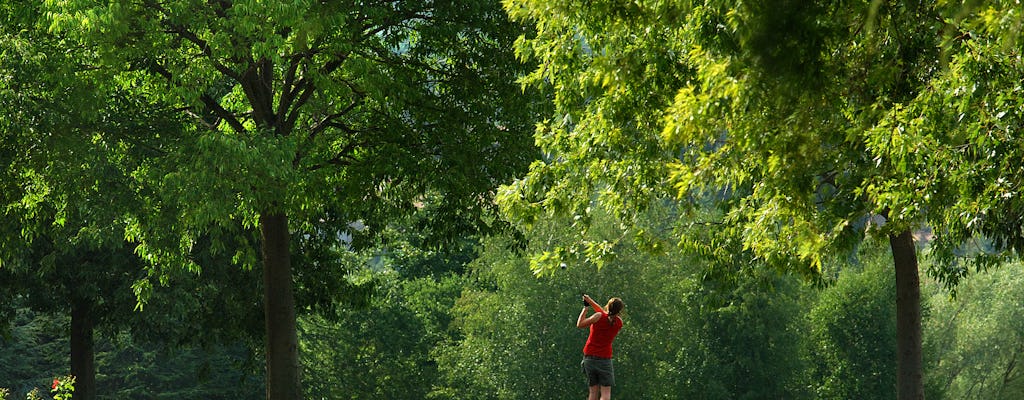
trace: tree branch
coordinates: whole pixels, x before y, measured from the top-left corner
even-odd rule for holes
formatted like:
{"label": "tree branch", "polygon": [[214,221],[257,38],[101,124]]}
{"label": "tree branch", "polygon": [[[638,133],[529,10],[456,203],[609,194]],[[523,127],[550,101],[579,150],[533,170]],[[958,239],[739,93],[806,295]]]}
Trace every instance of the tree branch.
{"label": "tree branch", "polygon": [[298,69],[302,61],[308,56],[302,53],[298,53],[292,55],[289,59],[289,65],[284,77],[282,84],[282,93],[278,102],[277,113],[277,120],[287,119],[286,113],[291,107],[296,92],[293,87]]}
{"label": "tree branch", "polygon": [[210,122],[206,120],[203,116],[195,112],[188,107],[184,107],[178,110],[190,116],[211,130],[216,130],[217,127],[222,120],[219,116],[214,122]]}
{"label": "tree branch", "polygon": [[[217,16],[223,18],[227,18],[227,13],[225,12],[233,6],[230,0],[208,0],[207,3],[214,11]],[[213,7],[216,5],[217,7]]]}
{"label": "tree branch", "polygon": [[328,165],[337,166],[347,166],[352,164],[356,159],[350,154],[359,146],[366,146],[368,143],[364,141],[351,141],[343,148],[338,151],[332,158],[321,163],[310,166],[306,171],[315,171],[327,167]]}
{"label": "tree branch", "polygon": [[298,99],[294,104],[288,114],[284,124],[289,130],[293,129],[298,118],[302,107],[312,96],[314,92],[314,89],[312,85],[308,85],[303,91]]}
{"label": "tree branch", "polygon": [[[289,68],[286,73],[285,80],[278,106],[278,117],[284,116],[284,127],[289,131],[294,128],[302,107],[311,99],[317,89],[308,76],[303,76],[295,80],[301,60],[313,56],[313,52],[294,54],[290,60]],[[341,67],[348,55],[347,53],[338,53],[336,57],[323,65],[318,73],[322,75],[329,75]]]}
{"label": "tree branch", "polygon": [[422,11],[413,11],[411,10],[403,13],[397,13],[391,14],[395,17],[386,20],[377,27],[367,26],[363,29],[363,37],[366,38],[376,35],[390,28],[401,27],[412,29],[412,27],[405,25],[408,21],[415,20],[430,20],[430,15],[426,10]]}
{"label": "tree branch", "polygon": [[361,103],[362,96],[359,96],[359,98],[354,100],[344,109],[336,113],[334,113],[325,117],[315,125],[310,128],[310,132],[307,139],[311,140],[329,127],[336,127],[351,133],[355,133],[355,130],[348,127],[343,124],[337,123],[336,120],[348,113]]}
{"label": "tree branch", "polygon": [[[276,116],[273,110],[273,87],[272,89],[273,76],[272,72],[273,66],[269,60],[264,58],[258,61],[252,65],[243,73],[242,78],[239,82],[253,110],[253,117],[257,124],[263,128],[278,128],[277,123]],[[278,132],[282,134],[286,135],[290,132]]]}
{"label": "tree branch", "polygon": [[[232,129],[239,133],[247,133],[245,127],[234,115],[224,108],[211,96],[207,93],[200,95],[200,99],[206,107],[210,109],[215,115],[230,125]],[[158,63],[153,63],[146,66],[149,71],[165,78],[170,85],[175,85],[172,73],[167,69]]]}
{"label": "tree branch", "polygon": [[212,64],[217,71],[236,81],[240,81],[242,77],[238,73],[219,61],[214,55],[208,43],[200,38],[194,33],[188,30],[183,26],[173,24],[167,20],[161,20],[161,24],[167,28],[166,32],[176,34],[180,37],[188,41],[198,47],[207,60]]}
{"label": "tree branch", "polygon": [[228,123],[233,130],[240,134],[246,133],[247,131],[243,124],[231,113],[225,109],[214,99],[208,94],[204,93],[199,99],[220,118],[224,121]]}

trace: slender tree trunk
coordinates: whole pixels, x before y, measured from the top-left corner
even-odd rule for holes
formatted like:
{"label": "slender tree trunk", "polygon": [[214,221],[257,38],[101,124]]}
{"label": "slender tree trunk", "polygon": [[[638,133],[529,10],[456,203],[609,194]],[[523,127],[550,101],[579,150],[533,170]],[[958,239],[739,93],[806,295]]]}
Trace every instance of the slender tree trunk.
{"label": "slender tree trunk", "polygon": [[265,213],[260,216],[260,227],[262,242],[262,249],[264,285],[266,372],[267,400],[298,400],[302,398],[300,379],[300,368],[297,344],[296,315],[290,259],[288,223],[287,216],[281,212]]}
{"label": "slender tree trunk", "polygon": [[90,302],[78,299],[72,300],[71,313],[71,336],[70,340],[71,352],[71,374],[76,378],[73,400],[92,400],[96,398],[95,370],[94,357],[94,341],[93,337],[94,323]]}
{"label": "slender tree trunk", "polygon": [[922,326],[919,273],[916,253],[912,233],[908,230],[895,235],[890,236],[890,244],[893,255],[896,279],[897,347],[897,400],[924,400],[922,361]]}

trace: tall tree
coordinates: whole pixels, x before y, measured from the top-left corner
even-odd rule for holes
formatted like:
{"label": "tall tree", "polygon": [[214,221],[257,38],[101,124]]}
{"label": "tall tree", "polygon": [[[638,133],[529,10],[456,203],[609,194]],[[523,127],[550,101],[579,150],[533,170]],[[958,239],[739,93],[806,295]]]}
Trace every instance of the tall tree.
{"label": "tall tree", "polygon": [[348,230],[356,222],[372,233],[390,217],[415,210],[423,193],[441,193],[436,222],[428,226],[441,236],[451,230],[487,227],[478,210],[491,206],[486,193],[524,165],[530,144],[527,138],[529,103],[511,84],[520,68],[507,46],[521,30],[509,22],[497,3],[412,1],[347,3],[339,2],[229,0],[215,1],[103,1],[46,1],[52,30],[74,38],[99,53],[99,68],[110,72],[119,87],[193,117],[193,128],[179,133],[186,139],[132,172],[138,193],[149,200],[129,222],[127,237],[140,243],[138,251],[155,265],[199,269],[197,263],[185,256],[201,234],[246,229],[259,230],[259,256],[243,247],[235,255],[236,262],[263,267],[268,399],[301,399],[296,333],[296,306],[291,245],[293,233],[332,236]]}
{"label": "tall tree", "polygon": [[[0,227],[0,289],[37,312],[70,315],[70,369],[76,380],[74,399],[96,398],[95,333],[99,328],[111,332],[129,331],[138,338],[148,335],[175,342],[230,340],[251,334],[252,285],[237,285],[223,275],[229,262],[222,256],[204,264],[213,267],[206,271],[207,284],[198,285],[186,276],[175,276],[179,285],[173,295],[164,289],[147,314],[133,312],[137,303],[131,286],[146,279],[143,261],[135,253],[135,244],[125,241],[125,216],[143,207],[142,197],[135,194],[129,174],[146,158],[159,154],[182,125],[167,108],[153,105],[105,83],[110,73],[96,68],[96,54],[61,35],[48,33],[40,24],[44,16],[38,2],[12,1],[0,6],[0,38],[3,54],[0,66],[0,110],[6,117],[0,124],[0,181],[3,185],[0,208],[4,223]],[[200,238],[189,255],[197,259],[211,258],[208,238]],[[187,314],[194,322],[187,328],[208,329],[201,336],[177,323]],[[216,306],[235,315],[211,322],[210,315]],[[110,137],[132,145],[120,145]],[[209,308],[200,308],[197,298]]]}
{"label": "tall tree", "polygon": [[[847,252],[869,233],[889,238],[896,276],[898,385],[899,399],[923,399],[919,271],[913,231],[927,224],[935,228],[938,253],[951,261],[964,254],[962,245],[981,234],[996,238],[1001,248],[1018,248],[1022,231],[1019,222],[1018,179],[997,166],[1013,165],[1021,120],[1012,116],[1022,100],[1017,84],[1023,76],[1019,63],[1021,18],[1014,5],[999,1],[969,3],[857,1],[828,2],[794,1],[601,2],[506,0],[505,7],[514,18],[535,24],[538,32],[519,41],[518,54],[541,65],[527,82],[554,89],[555,115],[537,129],[537,141],[552,157],[533,166],[528,176],[505,188],[500,202],[507,214],[527,225],[546,213],[572,213],[584,221],[594,197],[627,217],[663,188],[685,199],[707,199],[713,193],[726,209],[722,234],[742,237],[744,248],[768,262],[817,276],[826,257]],[[581,238],[579,247],[553,250],[554,255],[602,256],[601,246],[587,245]],[[952,261],[936,271],[952,283],[969,270]],[[972,259],[989,265],[995,258],[974,248]],[[1011,200],[997,202],[995,194]]]}
{"label": "tall tree", "polygon": [[[3,243],[0,247],[0,267],[5,278],[0,285],[28,299],[35,309],[48,312],[67,312],[71,315],[70,372],[77,377],[75,399],[95,399],[94,326],[112,317],[111,308],[128,307],[122,316],[131,312],[131,304],[114,300],[119,294],[131,294],[129,286],[137,277],[128,259],[135,259],[118,231],[117,210],[133,207],[121,183],[92,135],[110,118],[122,122],[103,109],[103,96],[92,89],[89,71],[78,70],[79,62],[87,62],[88,54],[77,60],[62,50],[70,43],[36,28],[40,15],[38,7],[29,2],[10,2],[0,9],[0,40],[4,45],[3,60],[0,64],[0,106],[7,117],[0,127],[4,139],[0,165],[4,190],[0,202],[6,223],[2,226]],[[113,306],[103,312],[101,303]],[[123,286],[123,293],[118,293],[118,285]]]}

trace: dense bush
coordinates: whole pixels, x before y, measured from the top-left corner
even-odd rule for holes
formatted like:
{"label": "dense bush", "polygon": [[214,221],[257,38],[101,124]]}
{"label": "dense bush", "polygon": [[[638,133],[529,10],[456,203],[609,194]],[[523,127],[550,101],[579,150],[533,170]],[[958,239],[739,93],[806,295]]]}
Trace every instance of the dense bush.
{"label": "dense bush", "polygon": [[807,314],[809,333],[804,338],[808,350],[810,367],[807,385],[812,389],[815,399],[894,399],[896,395],[896,347],[895,280],[891,268],[877,256],[872,256],[862,265],[855,265],[843,271],[832,286],[821,291],[816,302]]}
{"label": "dense bush", "polygon": [[[261,372],[248,348],[242,345],[231,346],[213,345],[204,347],[190,346],[178,347],[163,343],[136,342],[128,335],[113,337],[101,335],[97,338],[97,391],[99,399],[248,399],[261,397],[263,392]],[[67,375],[68,366],[67,317],[35,314],[22,308],[13,324],[9,338],[0,340],[0,387],[10,388],[10,400],[20,399],[35,388],[47,394],[55,376]]]}

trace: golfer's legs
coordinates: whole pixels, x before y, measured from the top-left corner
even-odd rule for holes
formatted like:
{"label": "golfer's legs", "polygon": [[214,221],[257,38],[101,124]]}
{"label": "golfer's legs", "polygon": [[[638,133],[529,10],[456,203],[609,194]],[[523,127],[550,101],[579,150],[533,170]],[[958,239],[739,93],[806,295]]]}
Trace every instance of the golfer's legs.
{"label": "golfer's legs", "polygon": [[611,387],[609,386],[600,386],[600,400],[611,400]]}
{"label": "golfer's legs", "polygon": [[600,400],[600,389],[601,387],[597,385],[593,385],[595,386],[589,386],[589,393],[588,400]]}

